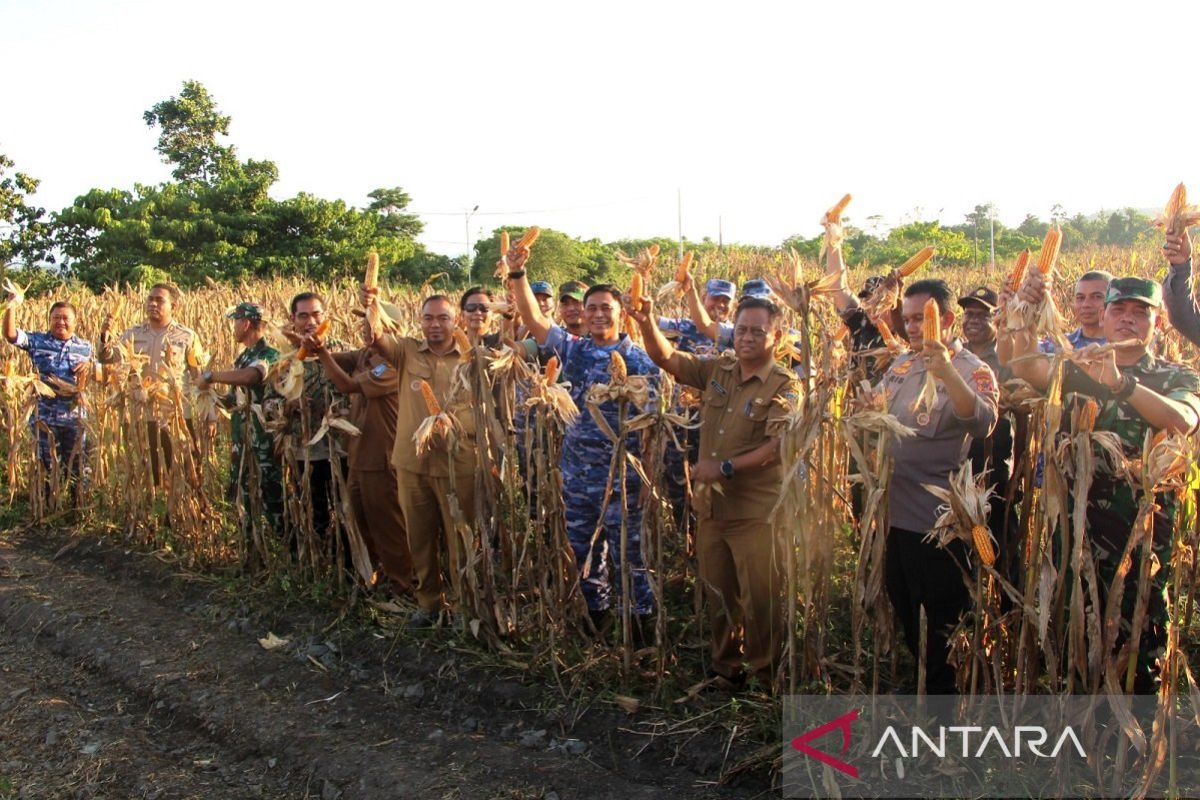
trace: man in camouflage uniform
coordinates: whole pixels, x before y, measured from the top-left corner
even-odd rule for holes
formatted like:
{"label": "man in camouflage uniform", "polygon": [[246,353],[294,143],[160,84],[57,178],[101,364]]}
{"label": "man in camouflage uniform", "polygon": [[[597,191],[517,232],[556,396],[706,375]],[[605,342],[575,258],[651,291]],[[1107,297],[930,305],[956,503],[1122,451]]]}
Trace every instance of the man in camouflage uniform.
{"label": "man in camouflage uniform", "polygon": [[[197,377],[204,354],[198,338],[193,330],[175,321],[173,315],[180,299],[179,289],[170,284],[160,283],[150,287],[145,306],[146,322],[123,331],[117,342],[112,341],[110,333],[111,316],[101,326],[98,359],[103,364],[119,363],[123,358],[123,346],[130,347],[134,355],[147,358],[142,373],[158,382],[172,380],[181,392],[187,381]],[[164,392],[151,408],[154,418],[146,421],[154,485],[161,483],[164,464],[168,471],[173,455],[173,448],[168,429],[169,421],[176,410],[170,392]],[[199,452],[189,404],[184,403],[184,420],[192,446],[193,461],[199,463]]]}
{"label": "man in camouflage uniform", "polygon": [[[652,398],[658,371],[648,354],[620,330],[623,314],[620,289],[609,285],[593,285],[585,294],[584,317],[589,336],[574,336],[547,318],[538,309],[523,268],[527,252],[515,248],[508,254],[509,284],[519,310],[543,352],[558,356],[564,381],[569,382],[571,395],[582,412],[565,434],[560,465],[562,473],[568,533],[581,576],[582,591],[594,621],[600,624],[612,605],[612,585],[621,586],[620,570],[630,569],[635,636],[644,631],[641,620],[653,613],[654,599],[641,551],[642,510],[639,501],[642,485],[634,470],[629,470],[625,486],[615,485],[607,509],[603,503],[613,455],[613,444],[588,411],[586,397],[593,384],[609,384],[614,353],[623,358],[629,376],[651,376]],[[609,400],[598,406],[611,431],[619,431],[618,402]],[[627,564],[620,563],[620,544],[623,510],[626,521]],[[628,453],[640,456],[639,435],[630,433],[625,442]],[[627,421],[642,410],[632,406],[626,410]],[[612,560],[614,576],[610,583],[607,556]]]}
{"label": "man in camouflage uniform", "polygon": [[[1101,330],[1108,341],[1129,343],[1106,353],[1091,355],[1100,346],[1092,344],[1077,353],[1074,361],[1064,365],[1062,389],[1067,412],[1090,397],[1100,405],[1094,430],[1116,432],[1129,459],[1141,457],[1147,434],[1164,430],[1176,433],[1192,433],[1200,422],[1200,377],[1192,369],[1156,358],[1150,350],[1163,302],[1161,286],[1145,278],[1114,278],[1109,284]],[[1094,552],[1102,602],[1113,580],[1138,512],[1138,492],[1124,477],[1114,473],[1106,458],[1097,458],[1098,467],[1087,500],[1087,533]],[[1153,572],[1148,618],[1139,645],[1135,690],[1140,693],[1154,691],[1155,660],[1163,651],[1166,640],[1166,609],[1162,595],[1168,577],[1175,497],[1156,495],[1152,547],[1161,568]],[[1039,389],[1048,387],[1052,368],[1047,359],[1020,359],[1037,348],[1027,333],[1014,337],[1014,373]],[[1118,644],[1129,639],[1140,566],[1139,549],[1134,549],[1134,566],[1127,572]],[[1020,294],[1028,302],[1039,303],[1046,289],[1042,275],[1032,272]]]}
{"label": "man in camouflage uniform", "polygon": [[49,330],[44,332],[27,332],[18,328],[15,319],[16,296],[9,294],[3,322],[5,339],[11,344],[27,352],[40,380],[53,392],[53,396],[39,394],[35,414],[31,422],[35,429],[40,461],[48,472],[57,461],[58,469],[74,480],[86,473],[89,449],[83,427],[86,410],[78,401],[78,394],[91,371],[93,355],[91,343],[75,335],[77,312],[69,302],[57,302],[52,305],[49,314]]}
{"label": "man in camouflage uniform", "polygon": [[[335,470],[343,486],[346,473],[345,450],[332,427],[318,441],[312,442],[327,415],[342,413],[345,399],[312,353],[301,364],[303,379],[298,398],[290,399],[273,393],[265,399],[268,419],[286,417],[283,457],[295,459],[286,491],[302,498],[306,495],[311,509],[312,531],[325,541],[336,512]],[[314,336],[327,318],[323,297],[314,292],[301,292],[290,301],[289,326],[285,334],[298,348],[305,337]],[[331,352],[342,352],[347,347],[338,340],[324,338],[321,343]],[[302,521],[292,519],[293,528],[302,527]]]}
{"label": "man in camouflage uniform", "polygon": [[234,322],[234,338],[243,347],[230,370],[208,371],[201,374],[199,388],[206,389],[213,384],[223,384],[232,387],[222,402],[231,412],[231,461],[229,496],[235,499],[240,490],[244,510],[249,515],[251,507],[251,469],[249,458],[253,457],[259,473],[259,495],[271,526],[278,536],[284,533],[282,477],[273,442],[251,408],[263,404],[268,373],[279,358],[279,351],[268,344],[264,335],[265,321],[262,307],[256,303],[242,302],[226,316]]}

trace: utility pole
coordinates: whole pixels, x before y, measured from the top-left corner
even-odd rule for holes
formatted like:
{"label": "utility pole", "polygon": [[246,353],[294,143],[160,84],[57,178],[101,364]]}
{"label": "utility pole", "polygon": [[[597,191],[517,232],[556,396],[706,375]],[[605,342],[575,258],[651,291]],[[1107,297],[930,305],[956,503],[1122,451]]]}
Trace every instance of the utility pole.
{"label": "utility pole", "polygon": [[470,211],[464,211],[464,224],[466,248],[466,264],[467,280],[468,286],[471,282],[471,277],[473,260],[471,236],[469,227],[471,216],[480,209],[477,203]]}
{"label": "utility pole", "polygon": [[718,221],[718,252],[723,254],[723,218],[719,214]]}
{"label": "utility pole", "polygon": [[995,220],[994,205],[989,203],[988,207],[989,213],[990,237],[990,266],[994,267],[996,262],[995,255],[995,238],[994,224]]}

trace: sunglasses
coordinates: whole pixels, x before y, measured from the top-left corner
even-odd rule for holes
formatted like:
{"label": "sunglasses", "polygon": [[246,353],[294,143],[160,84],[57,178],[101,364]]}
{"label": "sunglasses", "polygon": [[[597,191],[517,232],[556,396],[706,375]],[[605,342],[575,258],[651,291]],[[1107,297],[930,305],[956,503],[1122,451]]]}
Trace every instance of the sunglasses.
{"label": "sunglasses", "polygon": [[490,306],[486,303],[468,303],[463,306],[463,310],[468,313],[477,312],[485,312],[489,311]]}

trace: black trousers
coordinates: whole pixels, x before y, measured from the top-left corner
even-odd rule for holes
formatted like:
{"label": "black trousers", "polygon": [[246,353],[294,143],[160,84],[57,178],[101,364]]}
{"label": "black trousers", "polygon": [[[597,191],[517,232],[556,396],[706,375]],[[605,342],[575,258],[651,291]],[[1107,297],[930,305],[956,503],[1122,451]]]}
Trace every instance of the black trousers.
{"label": "black trousers", "polygon": [[931,694],[952,694],[956,693],[954,669],[948,664],[948,636],[969,606],[969,596],[959,564],[968,565],[966,544],[956,538],[947,549],[922,540],[925,534],[892,527],[889,531],[885,559],[885,582],[889,598],[901,623],[906,643],[919,665],[920,619],[921,607],[926,611],[926,691]]}

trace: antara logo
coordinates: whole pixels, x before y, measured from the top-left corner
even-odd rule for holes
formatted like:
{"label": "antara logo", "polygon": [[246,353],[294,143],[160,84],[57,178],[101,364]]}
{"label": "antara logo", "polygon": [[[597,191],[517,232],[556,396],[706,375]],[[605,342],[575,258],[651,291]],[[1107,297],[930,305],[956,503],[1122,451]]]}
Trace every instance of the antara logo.
{"label": "antara logo", "polygon": [[796,737],[792,740],[791,745],[794,749],[815,759],[856,779],[859,777],[858,769],[850,764],[825,752],[816,749],[807,743],[818,738],[839,729],[844,736],[840,755],[845,756],[849,750],[851,739],[851,723],[860,716],[857,708],[847,713]]}
{"label": "antara logo", "polygon": [[[1069,745],[1084,760],[1088,756],[1072,727],[1067,726],[1058,736],[1048,753],[1042,749],[1051,739],[1050,733],[1043,726],[1016,726],[1007,737],[997,726],[940,726],[933,735],[920,726],[911,727],[908,748],[895,726],[887,726],[870,754],[872,758],[895,756],[914,758],[926,752],[940,758],[946,757],[947,753],[958,754],[965,758],[981,758],[988,755],[1019,758],[1027,753],[1040,758],[1055,758]],[[853,722],[859,717],[859,710],[855,709],[795,737],[791,742],[792,748],[855,779],[859,778],[859,769],[844,759],[850,748]],[[838,731],[842,733],[839,757],[813,747],[810,743],[826,735]],[[978,738],[972,739],[972,734],[979,734]]]}

